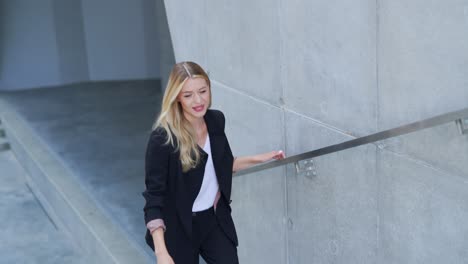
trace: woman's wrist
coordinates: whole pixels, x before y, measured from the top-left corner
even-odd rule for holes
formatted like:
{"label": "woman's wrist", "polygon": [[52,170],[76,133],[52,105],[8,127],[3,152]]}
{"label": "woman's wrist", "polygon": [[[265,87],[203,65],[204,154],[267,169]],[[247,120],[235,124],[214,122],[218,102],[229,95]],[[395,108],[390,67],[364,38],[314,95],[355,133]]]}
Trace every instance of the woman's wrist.
{"label": "woman's wrist", "polygon": [[162,256],[166,254],[168,254],[164,239],[164,233],[163,228],[157,228],[152,234],[153,239],[154,243],[154,247],[155,251],[154,251],[156,256]]}
{"label": "woman's wrist", "polygon": [[162,250],[155,250],[155,253],[156,257],[160,257],[163,256],[168,255],[168,253],[166,249]]}

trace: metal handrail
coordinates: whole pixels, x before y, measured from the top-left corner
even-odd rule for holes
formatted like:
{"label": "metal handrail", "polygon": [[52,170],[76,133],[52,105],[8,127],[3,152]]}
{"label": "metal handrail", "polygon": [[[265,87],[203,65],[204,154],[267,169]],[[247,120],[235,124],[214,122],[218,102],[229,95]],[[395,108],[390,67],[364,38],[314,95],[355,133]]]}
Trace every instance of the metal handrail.
{"label": "metal handrail", "polygon": [[447,113],[430,118],[408,124],[362,137],[337,144],[332,145],[311,151],[285,158],[285,159],[268,162],[263,164],[251,167],[247,169],[241,170],[233,174],[233,176],[240,176],[292,163],[336,152],[374,142],[387,139],[436,126],[455,121],[457,124],[462,134],[466,134],[468,130],[465,127],[466,123],[463,119],[468,118],[468,108]]}

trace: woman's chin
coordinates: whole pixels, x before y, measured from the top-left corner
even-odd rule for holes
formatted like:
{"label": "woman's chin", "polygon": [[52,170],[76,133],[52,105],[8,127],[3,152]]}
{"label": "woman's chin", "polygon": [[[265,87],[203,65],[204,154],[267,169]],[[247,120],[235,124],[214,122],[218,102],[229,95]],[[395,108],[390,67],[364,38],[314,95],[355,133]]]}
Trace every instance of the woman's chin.
{"label": "woman's chin", "polygon": [[201,118],[205,115],[206,111],[199,111],[201,112],[192,111],[191,115],[196,118]]}
{"label": "woman's chin", "polygon": [[199,117],[200,117],[204,116],[206,112],[206,108],[204,108],[200,111],[198,111],[192,110],[192,115]]}

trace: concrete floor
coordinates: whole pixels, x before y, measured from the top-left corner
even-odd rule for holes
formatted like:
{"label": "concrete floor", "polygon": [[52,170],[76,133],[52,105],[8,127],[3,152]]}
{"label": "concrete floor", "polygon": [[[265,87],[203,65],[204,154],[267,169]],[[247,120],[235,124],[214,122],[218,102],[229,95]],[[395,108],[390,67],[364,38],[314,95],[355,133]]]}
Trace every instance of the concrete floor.
{"label": "concrete floor", "polygon": [[0,182],[0,263],[10,264],[31,263],[84,263],[79,250],[70,239],[57,229],[54,224],[47,215],[27,185],[25,179],[25,173],[13,154],[12,151],[0,151],[0,169],[1,173]]}
{"label": "concrete floor", "polygon": [[[78,84],[49,88],[20,91],[0,94],[12,107],[26,119],[28,123],[73,172],[84,188],[107,215],[111,217],[127,234],[151,254],[144,241],[145,230],[143,212],[144,200],[141,193],[144,189],[144,154],[152,123],[157,113],[161,96],[159,81],[131,81],[129,82],[105,82],[86,84]],[[25,234],[17,237],[24,239],[27,235]]]}

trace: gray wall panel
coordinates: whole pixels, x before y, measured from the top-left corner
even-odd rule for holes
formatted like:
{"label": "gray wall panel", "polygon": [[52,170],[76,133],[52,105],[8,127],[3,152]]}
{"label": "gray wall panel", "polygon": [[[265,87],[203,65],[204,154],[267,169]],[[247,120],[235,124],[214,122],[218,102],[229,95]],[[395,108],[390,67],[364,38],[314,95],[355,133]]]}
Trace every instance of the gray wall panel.
{"label": "gray wall panel", "polygon": [[394,138],[385,142],[385,148],[392,151],[411,158],[415,158],[427,163],[427,165],[436,167],[448,173],[458,175],[468,180],[468,136],[460,133],[458,128],[454,122],[417,132]]}
{"label": "gray wall panel", "polygon": [[[378,227],[378,221],[379,217],[377,208],[378,186],[378,179],[375,172],[375,148],[372,144],[320,157],[314,159],[314,165],[317,175],[310,177],[297,175],[292,165],[288,171],[288,214],[291,219],[289,238],[290,263],[377,263]],[[301,117],[293,113],[286,113],[288,152],[294,154],[347,140],[349,136],[334,132],[306,117]]]}
{"label": "gray wall panel", "polygon": [[143,26],[143,14],[142,10],[143,6],[141,1],[128,1],[122,0],[114,1],[108,0],[100,1],[82,0],[86,45],[88,56],[90,79],[95,80],[141,79],[150,78],[158,75],[147,73],[145,47],[145,30]]}
{"label": "gray wall panel", "polygon": [[142,15],[143,21],[142,26],[144,30],[143,41],[144,39],[145,55],[145,59],[146,75],[156,78],[161,78],[161,72],[160,67],[161,53],[162,49],[161,48],[160,34],[158,29],[159,23],[164,23],[165,21],[158,17],[157,10],[157,2],[153,0],[141,0]]}
{"label": "gray wall panel", "polygon": [[375,132],[377,103],[376,50],[376,14],[375,1],[368,0],[352,1],[326,1],[322,0],[308,1],[296,0],[298,1],[282,1],[282,7],[280,13],[281,26],[283,30],[283,51],[282,64],[284,68],[283,72],[284,100],[287,107],[345,131],[360,136]]}
{"label": "gray wall panel", "polygon": [[56,36],[54,30],[54,24],[52,2],[51,0],[40,1],[22,0],[15,1],[2,1],[2,23],[2,30],[0,62],[0,90],[10,90],[35,87],[39,86],[56,85],[60,83],[59,60],[57,50]]}
{"label": "gray wall panel", "polygon": [[61,80],[62,83],[69,83],[89,80],[88,63],[84,34],[81,1],[67,0],[57,0],[53,2],[54,27],[57,43],[57,49],[59,60],[59,65]]}
{"label": "gray wall panel", "polygon": [[280,74],[280,44],[281,38],[279,29],[278,10],[278,0],[272,1],[268,0],[242,1],[216,0],[212,1],[206,0],[207,9],[204,23],[206,35],[206,44],[209,48],[207,52],[207,66],[212,74],[212,78],[229,86],[247,93],[276,105],[280,104],[281,89]]}
{"label": "gray wall panel", "polygon": [[[238,251],[240,263],[276,263],[281,264],[286,262],[285,198],[285,179],[284,168],[280,167],[275,169],[233,179],[232,194],[232,201],[233,216],[239,238],[239,244]],[[245,96],[237,91],[214,82],[213,87],[213,103],[212,108],[222,110],[226,118],[226,133],[234,156],[242,156],[247,154],[260,153],[276,149],[282,149],[282,140],[281,133],[283,127],[280,109]],[[237,105],[231,104],[235,100]]]}
{"label": "gray wall panel", "polygon": [[[443,113],[468,107],[468,35],[464,33],[468,25],[468,1],[460,1],[456,0],[427,2],[418,0],[409,2],[405,1],[381,1],[379,10],[379,129],[383,130]],[[468,179],[468,138],[460,134],[456,126],[452,123],[390,140],[386,143],[389,150],[417,159],[451,174],[455,174]]]}
{"label": "gray wall panel", "polygon": [[283,121],[281,109],[266,102],[253,97],[246,96],[246,94],[219,83],[215,79],[212,84],[212,108],[219,109],[225,113],[226,117],[226,133],[230,134],[229,142],[233,141],[234,146],[231,146],[233,153],[240,155],[247,155],[256,152],[267,151],[272,148],[276,148],[280,149],[284,144],[283,129]]}
{"label": "gray wall panel", "polygon": [[169,25],[167,19],[166,10],[165,5],[163,0],[156,0],[156,6],[157,28],[159,43],[159,64],[161,84],[161,89],[165,90],[168,80],[170,72],[175,62],[174,52],[171,37],[169,30]]}
{"label": "gray wall panel", "polygon": [[468,226],[465,221],[468,217],[468,182],[463,178],[452,176],[423,165],[387,151],[379,152],[378,170],[382,188],[379,201],[381,209],[381,215],[379,257],[378,263],[468,263],[467,239],[468,235]]}
{"label": "gray wall panel", "polygon": [[468,2],[459,0],[437,1],[425,1],[421,0],[411,1],[397,0],[399,1],[381,1],[379,15],[379,109],[380,116],[379,126],[381,130],[451,111],[467,107],[468,97],[468,36],[467,32],[468,22]]}
{"label": "gray wall panel", "polygon": [[205,0],[199,1],[186,1],[175,0],[171,1],[164,1],[166,9],[168,23],[174,51],[175,59],[176,62],[187,61],[193,61],[199,64],[207,70],[206,65],[206,54],[207,50],[210,46],[206,39],[206,16]]}
{"label": "gray wall panel", "polygon": [[[2,11],[0,31],[0,90],[12,90],[57,85],[93,80],[146,79],[160,78],[160,65],[167,65],[174,55],[166,43],[162,49],[160,38],[161,33],[167,40],[167,32],[158,29],[160,24],[166,25],[165,18],[156,13],[156,3],[150,0],[130,1],[49,0],[40,2],[29,0],[20,0],[16,1],[0,1]],[[160,63],[161,52],[165,57],[165,64]]]}

